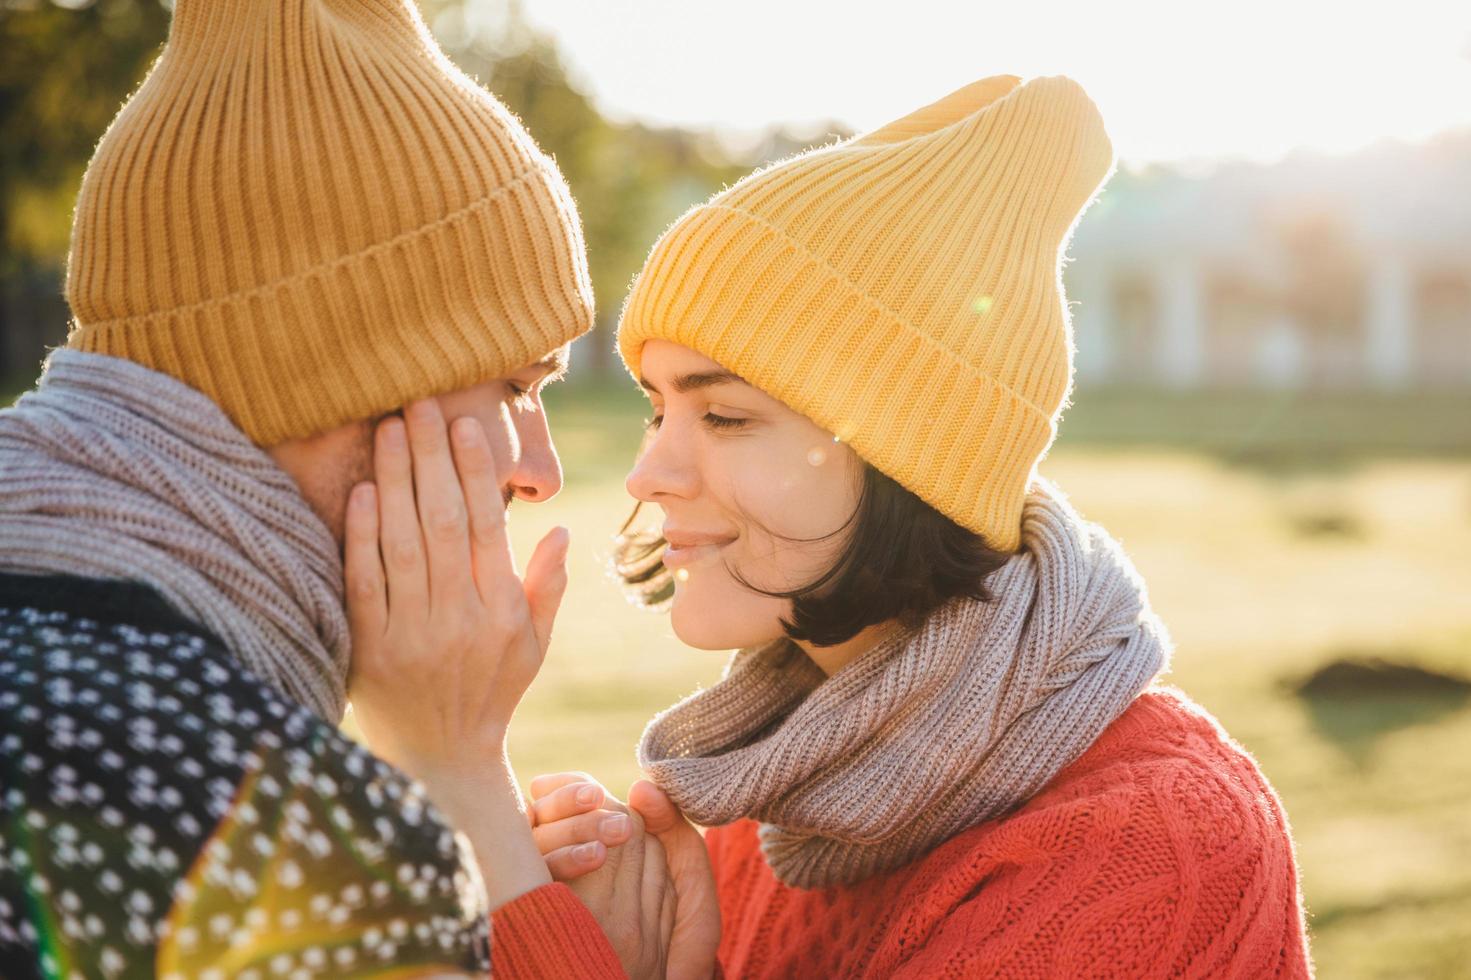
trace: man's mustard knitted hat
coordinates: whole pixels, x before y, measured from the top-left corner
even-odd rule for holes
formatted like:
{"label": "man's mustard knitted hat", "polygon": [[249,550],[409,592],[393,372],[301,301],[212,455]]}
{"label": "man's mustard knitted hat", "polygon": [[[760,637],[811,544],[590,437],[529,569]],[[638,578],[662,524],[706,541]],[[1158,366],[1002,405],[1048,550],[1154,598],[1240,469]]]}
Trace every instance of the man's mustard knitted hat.
{"label": "man's mustard knitted hat", "polygon": [[433,41],[412,0],[179,0],[161,58],[106,132],[87,170],[74,215],[65,293],[74,317],[68,346],[136,360],[205,392],[259,445],[271,445],[391,411],[416,398],[472,386],[536,362],[592,327],[593,299],[578,212],[558,169],[500,102],[455,67]]}
{"label": "man's mustard knitted hat", "polygon": [[848,442],[862,458],[1001,551],[1019,547],[1021,508],[1036,465],[1049,448],[1071,390],[1074,347],[1061,282],[1062,253],[1078,220],[1114,168],[1114,153],[1097,108],[1078,83],[1061,75],[1022,80],[1007,74],[980,80],[867,135],[801,154],[753,173],[678,219],[658,240],[624,303],[618,335],[619,354],[638,380],[641,346],[651,338],[664,338],[698,351]]}

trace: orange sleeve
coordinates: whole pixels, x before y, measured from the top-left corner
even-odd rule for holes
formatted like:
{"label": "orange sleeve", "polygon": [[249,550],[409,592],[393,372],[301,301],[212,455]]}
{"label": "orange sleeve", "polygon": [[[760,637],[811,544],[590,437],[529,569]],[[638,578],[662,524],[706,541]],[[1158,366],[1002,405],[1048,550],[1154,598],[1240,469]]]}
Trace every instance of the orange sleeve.
{"label": "orange sleeve", "polygon": [[514,979],[576,977],[591,980],[627,978],[616,954],[592,914],[565,884],[554,882],[533,890],[495,909],[492,915],[491,952],[493,977]]}

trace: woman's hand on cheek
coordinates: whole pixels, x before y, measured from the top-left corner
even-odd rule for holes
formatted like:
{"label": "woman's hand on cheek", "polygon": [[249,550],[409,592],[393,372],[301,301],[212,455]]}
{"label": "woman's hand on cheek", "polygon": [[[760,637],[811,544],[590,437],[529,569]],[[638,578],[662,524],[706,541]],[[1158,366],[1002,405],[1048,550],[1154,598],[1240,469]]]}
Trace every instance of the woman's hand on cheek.
{"label": "woman's hand on cheek", "polygon": [[487,766],[503,765],[505,735],[515,708],[543,662],[556,613],[566,586],[566,529],[554,529],[538,544],[523,581],[517,576],[507,538],[504,501],[489,443],[478,421],[464,417],[449,428],[433,399],[410,404],[403,417],[381,422],[375,441],[375,483],[358,485],[350,498],[346,526],[346,580],[353,649],[348,691],[360,727],[376,752],[435,789],[475,783]]}

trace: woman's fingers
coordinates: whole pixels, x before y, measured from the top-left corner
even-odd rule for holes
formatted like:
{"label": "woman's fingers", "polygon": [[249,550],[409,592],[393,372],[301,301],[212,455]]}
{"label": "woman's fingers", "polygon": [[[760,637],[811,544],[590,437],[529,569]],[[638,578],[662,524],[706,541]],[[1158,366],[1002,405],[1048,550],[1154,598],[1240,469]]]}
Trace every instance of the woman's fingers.
{"label": "woman's fingers", "polygon": [[467,588],[473,588],[470,559],[468,514],[465,499],[451,454],[445,420],[437,402],[432,397],[412,402],[404,411],[411,451],[413,480],[419,521],[426,550],[431,600],[457,602]]}
{"label": "woman's fingers", "polygon": [[404,420],[395,416],[383,420],[376,434],[374,464],[379,512],[380,543],[390,605],[397,611],[408,609],[411,604],[420,603],[427,609],[428,585],[422,537],[414,495],[412,464]]}
{"label": "woman's fingers", "polygon": [[629,804],[644,820],[646,829],[651,833],[663,834],[681,827],[688,825],[680,810],[672,802],[664,791],[651,781],[641,778],[633,784],[629,791]]}
{"label": "woman's fingers", "polygon": [[532,832],[539,851],[545,855],[562,848],[598,841],[609,847],[625,844],[631,837],[635,826],[635,819],[628,814],[604,810],[596,810],[534,827]]}
{"label": "woman's fingers", "polygon": [[602,867],[606,860],[608,852],[606,846],[600,842],[593,842],[565,847],[544,855],[547,868],[554,881],[564,882],[574,880]]}
{"label": "woman's fingers", "polygon": [[538,544],[528,564],[524,585],[532,627],[543,655],[548,648],[554,623],[568,584],[566,564],[571,533],[563,526],[551,530]]}
{"label": "woman's fingers", "polygon": [[520,589],[506,528],[506,504],[491,448],[483,426],[476,418],[463,417],[455,420],[450,430],[454,464],[468,515],[471,565],[482,602],[490,609],[503,608],[501,589]]}
{"label": "woman's fingers", "polygon": [[377,637],[383,635],[387,622],[387,600],[384,575],[379,547],[378,507],[376,490],[372,483],[365,482],[357,485],[349,496],[346,522],[344,568],[349,624],[354,637]]}

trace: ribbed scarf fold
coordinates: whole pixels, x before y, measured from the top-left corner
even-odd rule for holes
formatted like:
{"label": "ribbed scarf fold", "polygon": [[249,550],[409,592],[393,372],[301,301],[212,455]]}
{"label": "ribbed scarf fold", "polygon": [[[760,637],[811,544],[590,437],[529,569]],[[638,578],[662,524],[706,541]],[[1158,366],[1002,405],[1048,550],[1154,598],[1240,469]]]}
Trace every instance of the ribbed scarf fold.
{"label": "ribbed scarf fold", "polygon": [[994,601],[952,600],[918,629],[891,637],[828,677],[787,639],[735,653],[722,680],[655,716],[644,732],[638,755],[646,772],[697,824],[716,825],[748,817],[760,820],[762,851],[779,880],[801,889],[847,884],[902,866],[960,832],[1020,806],[1081,753],[1167,667],[1172,647],[1166,628],[1149,607],[1145,584],[1118,543],[1100,525],[1083,519],[1051,481],[1036,476],[1023,506],[1021,550],[989,579]]}
{"label": "ribbed scarf fold", "polygon": [[239,662],[276,688],[335,724],[343,717],[349,648],[340,553],[330,531],[308,506],[292,479],[206,396],[171,377],[125,359],[60,348],[51,353],[37,388],[0,413],[0,568],[11,572],[64,573],[98,578],[140,580],[156,588],[183,613],[216,633]]}

